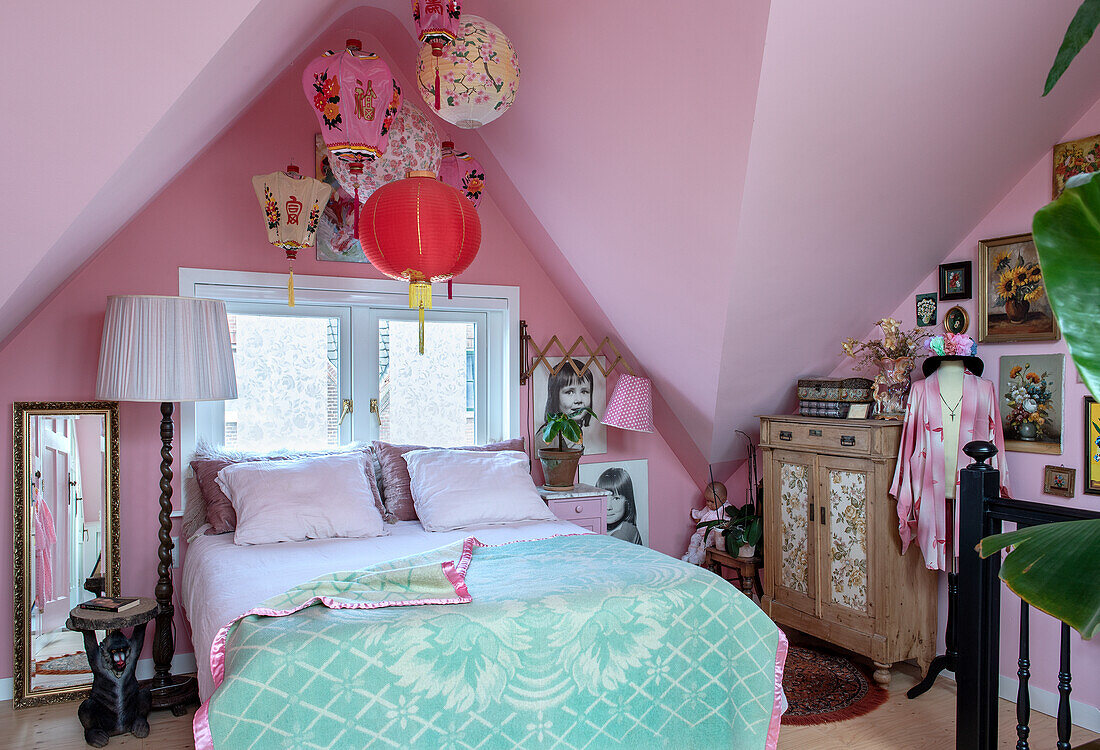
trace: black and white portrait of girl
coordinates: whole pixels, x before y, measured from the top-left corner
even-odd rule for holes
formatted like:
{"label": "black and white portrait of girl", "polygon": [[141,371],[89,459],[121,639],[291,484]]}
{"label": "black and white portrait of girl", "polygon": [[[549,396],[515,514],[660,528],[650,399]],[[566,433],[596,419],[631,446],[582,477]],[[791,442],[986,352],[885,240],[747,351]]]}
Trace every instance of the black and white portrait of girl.
{"label": "black and white portrait of girl", "polygon": [[580,465],[580,481],[608,491],[606,525],[608,535],[636,544],[648,546],[648,478],[647,461],[643,459]]}
{"label": "black and white portrait of girl", "polygon": [[[561,365],[556,373],[552,373],[544,366],[540,365],[532,375],[532,404],[536,421],[535,428],[544,423],[548,415],[556,413],[572,413],[580,409],[588,408],[601,417],[606,405],[606,388],[604,376],[594,362],[582,375],[577,372],[583,369],[584,362],[578,358],[563,362],[561,358],[548,358],[554,367]],[[578,419],[582,429],[585,456],[606,453],[606,430],[599,421],[586,414]],[[540,439],[538,447],[548,447]]]}

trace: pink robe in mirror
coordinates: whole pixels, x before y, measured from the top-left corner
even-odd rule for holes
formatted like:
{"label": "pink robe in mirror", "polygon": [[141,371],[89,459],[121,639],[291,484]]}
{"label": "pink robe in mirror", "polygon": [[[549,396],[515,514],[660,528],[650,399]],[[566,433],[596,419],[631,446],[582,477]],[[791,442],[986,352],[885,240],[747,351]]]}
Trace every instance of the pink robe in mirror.
{"label": "pink robe in mirror", "polygon": [[[937,371],[930,376],[914,384],[910,393],[896,469],[890,493],[896,500],[903,554],[913,540],[917,541],[928,569],[946,570],[946,528],[945,461],[942,405]],[[989,463],[1001,472],[1001,495],[1009,496],[1004,440],[994,384],[966,371],[963,380],[957,466],[960,470],[972,461],[961,449],[971,441],[989,441],[996,445],[998,453]],[[957,534],[951,533],[955,548],[957,556]],[[952,528],[957,528],[957,506]]]}

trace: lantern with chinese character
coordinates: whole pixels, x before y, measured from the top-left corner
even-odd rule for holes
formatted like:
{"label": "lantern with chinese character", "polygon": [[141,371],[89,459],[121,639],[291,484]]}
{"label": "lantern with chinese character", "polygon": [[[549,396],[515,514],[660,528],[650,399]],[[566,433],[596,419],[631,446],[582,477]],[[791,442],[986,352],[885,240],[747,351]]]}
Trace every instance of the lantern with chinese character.
{"label": "lantern with chinese character", "polygon": [[386,153],[372,161],[362,164],[362,171],[353,171],[353,165],[334,159],[329,160],[330,167],[338,183],[360,203],[365,202],[373,192],[384,184],[404,178],[408,171],[440,171],[441,147],[439,135],[428,117],[406,101],[401,106],[394,120]]}
{"label": "lantern with chinese character", "polygon": [[479,162],[467,153],[454,151],[454,143],[446,140],[442,145],[442,158],[439,170],[439,180],[461,191],[477,208],[480,204],[485,184],[485,176],[484,171]]}
{"label": "lantern with chinese character", "polygon": [[302,176],[296,166],[290,165],[285,172],[277,172],[253,177],[252,182],[263,213],[269,242],[277,247],[284,249],[290,268],[290,277],[288,283],[288,305],[294,307],[293,268],[292,263],[300,249],[314,246],[316,239],[316,233],[321,214],[329,198],[332,187],[318,180]]}
{"label": "lantern with chinese character", "polygon": [[[438,92],[441,104],[436,113],[444,120],[464,129],[477,128],[497,118],[507,110],[515,100],[520,76],[518,56],[513,45],[498,27],[478,16],[466,15],[461,20],[462,35],[455,43],[445,48],[441,57],[435,58],[429,45],[423,45],[419,53],[417,71],[418,87],[425,103],[434,104]],[[438,64],[438,86],[433,71]]]}
{"label": "lantern with chinese character", "polygon": [[420,333],[419,352],[424,352],[424,309],[431,309],[431,283],[450,279],[465,270],[474,259],[480,246],[481,226],[477,211],[461,192],[439,181],[433,172],[411,172],[407,178],[386,184],[374,192],[363,207],[360,218],[359,238],[366,256],[379,271],[392,278],[408,281],[410,285],[410,308],[419,310]]}
{"label": "lantern with chinese character", "polygon": [[456,0],[412,0],[414,22],[419,40],[430,47],[431,54],[435,60],[434,70],[435,74],[435,99],[434,106],[437,111],[441,108],[438,60],[443,54],[444,47],[457,41],[460,31],[460,3]]}
{"label": "lantern with chinese character", "polygon": [[368,161],[383,154],[387,147],[387,135],[401,102],[401,92],[386,62],[374,53],[364,53],[358,40],[347,40],[345,49],[339,52],[328,51],[307,65],[303,74],[303,89],[319,121],[322,136],[330,153],[337,159],[350,162]]}

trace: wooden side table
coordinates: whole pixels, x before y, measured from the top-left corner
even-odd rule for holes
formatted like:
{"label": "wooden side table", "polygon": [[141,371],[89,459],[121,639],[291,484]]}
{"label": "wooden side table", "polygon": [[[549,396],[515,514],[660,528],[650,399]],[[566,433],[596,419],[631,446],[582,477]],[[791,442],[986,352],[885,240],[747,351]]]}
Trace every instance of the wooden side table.
{"label": "wooden side table", "polygon": [[573,490],[559,491],[548,490],[542,487],[537,488],[540,495],[546,502],[549,508],[559,519],[569,521],[598,534],[607,534],[607,499],[611,492],[594,486],[577,483]]}
{"label": "wooden side table", "polygon": [[721,577],[729,579],[724,573],[723,569],[734,569],[738,571],[739,585],[744,594],[753,600],[754,590],[758,596],[763,596],[763,591],[759,576],[759,570],[762,566],[762,557],[758,555],[750,558],[738,557],[714,548],[707,548],[705,555],[705,566]]}
{"label": "wooden side table", "polygon": [[[85,730],[85,739],[88,744],[97,747],[104,747],[112,736],[130,733],[141,739],[149,734],[148,714],[151,707],[150,690],[139,686],[136,677],[136,669],[143,644],[147,624],[159,612],[156,599],[142,597],[137,606],[119,613],[87,609],[81,606],[72,609],[65,627],[83,634],[85,649],[93,676],[91,696],[82,702],[78,709],[78,717]],[[96,642],[96,630],[108,631],[104,642]],[[131,637],[126,637],[120,630],[132,627]]]}

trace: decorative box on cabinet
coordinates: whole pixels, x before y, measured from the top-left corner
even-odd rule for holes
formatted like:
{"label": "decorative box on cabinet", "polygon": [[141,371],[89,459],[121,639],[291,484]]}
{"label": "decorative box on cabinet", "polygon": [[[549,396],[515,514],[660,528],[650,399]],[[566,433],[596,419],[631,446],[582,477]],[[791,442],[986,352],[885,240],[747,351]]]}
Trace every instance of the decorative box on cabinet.
{"label": "decorative box on cabinet", "polygon": [[874,680],[886,686],[892,664],[914,658],[925,673],[936,652],[936,574],[926,569],[916,548],[902,556],[895,501],[887,495],[894,471],[902,427],[901,423],[872,420],[847,421],[790,415],[760,417],[765,490],[764,519],[765,574],[761,606],[774,621],[870,658],[875,664]]}
{"label": "decorative box on cabinet", "polygon": [[539,494],[547,503],[549,508],[559,519],[571,522],[591,531],[601,534],[606,534],[607,498],[611,493],[607,490],[592,486],[578,483],[573,490],[561,491],[553,491],[538,487]]}

